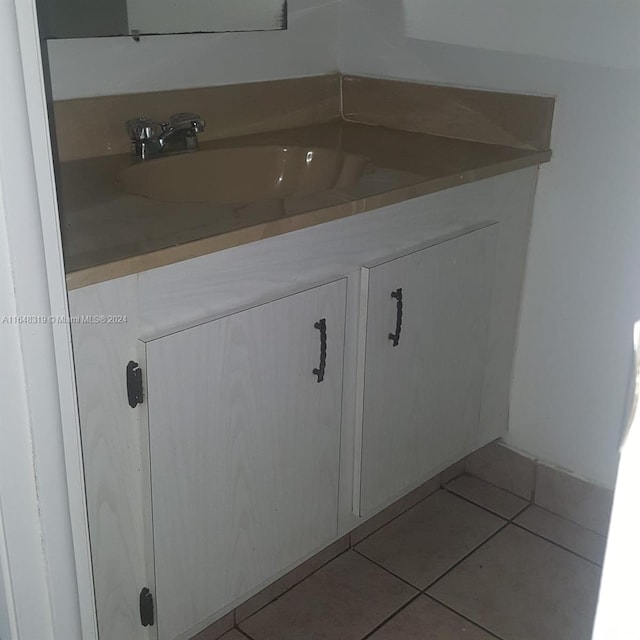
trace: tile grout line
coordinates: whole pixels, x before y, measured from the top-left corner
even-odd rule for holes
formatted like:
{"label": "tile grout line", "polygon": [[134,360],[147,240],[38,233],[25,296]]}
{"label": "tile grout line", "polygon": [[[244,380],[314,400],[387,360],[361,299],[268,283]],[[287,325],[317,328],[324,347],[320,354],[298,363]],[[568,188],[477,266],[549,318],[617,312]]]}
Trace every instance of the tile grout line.
{"label": "tile grout line", "polygon": [[432,599],[445,607],[454,613],[471,622],[499,640],[503,640],[503,639],[470,618],[469,618],[460,612],[426,592],[454,570],[463,562],[479,550],[483,546],[507,528],[511,523],[511,521],[506,520],[502,526],[478,545],[452,566],[444,573],[435,580],[430,583],[426,588],[422,590],[422,594]]}
{"label": "tile grout line", "polygon": [[[351,538],[350,541],[350,548],[355,549],[356,546],[363,542],[375,533],[412,509],[422,502],[429,498],[439,491],[445,491],[453,494],[453,492],[446,488],[446,486],[442,478],[444,471],[443,471],[424,482],[423,485],[429,483],[437,477],[439,478],[439,485],[432,492],[425,496],[421,498],[413,504],[404,509],[399,513],[373,530],[355,544],[351,544]],[[446,484],[450,484],[449,483],[464,475],[471,475],[465,473],[467,472],[463,470],[461,473],[454,477],[447,480]],[[362,525],[366,524],[366,520]],[[352,531],[347,535],[351,535]],[[376,517],[375,514],[372,519]],[[389,509],[393,504],[388,507]],[[470,477],[475,477],[474,475]],[[419,486],[416,490],[420,488]],[[515,493],[511,495],[516,495]],[[399,499],[402,500],[402,498]]]}
{"label": "tile grout line", "polygon": [[[527,498],[511,490],[499,485],[467,472],[465,472],[459,476],[454,477],[446,483],[447,485],[453,482],[463,476],[467,476],[502,492],[508,493],[510,495],[525,501],[528,504],[534,504],[532,497]],[[444,484],[443,487],[450,491],[452,491],[445,486]]]}
{"label": "tile grout line", "polygon": [[[484,545],[504,530],[511,524],[515,524],[513,520],[531,505],[528,503],[511,518],[504,518],[503,516],[499,516],[492,511],[461,496],[458,496],[459,497],[469,503],[474,505],[492,515],[499,517],[503,520],[503,524],[492,534],[480,543],[462,558],[452,566],[444,573],[435,580],[430,583],[422,592],[427,595],[427,590],[434,586],[437,582],[446,576],[464,561],[477,551]],[[457,495],[448,490],[450,494]]]}
{"label": "tile grout line", "polygon": [[442,606],[456,615],[464,619],[482,630],[498,640],[505,640],[500,636],[495,633],[478,622],[454,609],[454,608],[444,602],[433,596],[429,594],[423,593],[425,597],[429,598],[438,604]]}
{"label": "tile grout line", "polygon": [[417,589],[422,593],[426,595],[426,590],[431,588],[437,582],[447,575],[461,563],[474,553],[490,540],[506,528],[511,522],[503,518],[503,522],[499,528],[490,535],[475,546],[470,551],[457,561],[436,579],[432,581],[423,589],[409,582],[386,567],[365,555],[354,547],[353,551],[365,559],[401,581],[412,588]]}
{"label": "tile grout line", "polygon": [[[234,625],[234,626],[230,631],[234,630],[238,631],[238,632],[249,640],[256,640],[255,638],[246,632],[236,625]],[[221,640],[229,631],[222,635],[224,636],[220,636],[217,640]]]}
{"label": "tile grout line", "polygon": [[362,558],[374,565],[383,570],[388,574],[394,577],[413,589],[418,591],[418,594],[421,593],[421,589],[395,573],[374,560],[365,555],[361,552],[354,548],[355,549],[351,549]]}
{"label": "tile grout line", "polygon": [[[425,484],[438,477],[440,477],[440,485],[432,492],[419,500],[373,530],[355,544],[350,543],[350,547],[355,549],[355,547],[363,542],[381,529],[409,511],[439,491],[444,491],[461,498],[472,504],[481,508],[505,520],[509,519],[494,512],[481,505],[479,505],[447,488],[446,485],[464,475],[468,475],[479,480],[524,500],[524,498],[505,489],[503,489],[474,476],[469,475],[463,470],[460,474],[448,480],[445,485],[442,479],[443,471],[423,483]],[[522,510],[531,504],[527,501],[527,505]],[[519,515],[520,511],[515,515]],[[372,518],[376,517],[375,514]],[[353,532],[349,532],[350,535]]]}
{"label": "tile grout line", "polygon": [[[520,516],[523,512],[532,507],[536,507],[548,512],[557,517],[597,535],[601,535],[566,518],[554,512],[543,508],[535,503],[535,490],[537,474],[537,463],[534,469],[534,479],[531,498],[516,514],[509,518],[495,512],[482,505],[454,492],[450,488],[442,487],[447,491],[477,506],[494,515],[496,515],[506,520],[511,524],[556,546],[602,569],[602,565],[562,545],[557,542],[538,533],[516,522],[516,518]],[[487,483],[524,500],[524,498],[490,483]]]}
{"label": "tile grout line", "polygon": [[[408,582],[364,555],[355,549],[349,549],[346,551],[352,551],[365,560],[376,566],[405,584],[411,588],[415,592],[408,601],[404,603],[397,609],[363,636],[362,636],[361,640],[368,638],[404,609],[421,596],[423,595],[419,588],[416,587]],[[241,628],[238,623],[233,626],[250,640],[255,640],[252,636]],[[267,604],[271,604],[281,597],[280,595],[279,597]]]}
{"label": "tile grout line", "polygon": [[549,543],[577,557],[586,561],[593,565],[602,569],[602,565],[588,558],[573,550],[568,548],[553,540],[514,521],[515,522],[510,523],[516,527]]}
{"label": "tile grout line", "polygon": [[[527,502],[528,506],[534,506],[580,527],[585,530],[603,537],[606,539],[607,535],[601,531],[586,526],[576,521],[569,518],[561,513],[552,510],[537,503],[537,490],[539,471],[540,465],[545,466],[545,463],[536,458],[532,458],[534,463],[533,476],[528,499],[506,488],[493,483],[470,473],[465,470],[462,475],[466,475],[498,489],[506,492]],[[446,483],[452,482],[461,476],[457,476]],[[443,486],[446,490],[454,493],[444,485]]]}
{"label": "tile grout line", "polygon": [[[363,542],[381,529],[389,524],[412,509],[425,500],[429,498],[439,491],[445,489],[441,482],[438,487],[434,489],[434,491],[422,498],[396,515],[373,530],[355,544],[351,544],[351,536],[350,539],[350,548],[355,549],[355,547]],[[432,480],[428,480],[424,483],[430,482]],[[388,506],[390,507],[394,505],[393,504]],[[350,537],[352,532],[349,532]],[[375,514],[372,519],[376,517]],[[365,523],[361,523],[366,525],[366,520]]]}
{"label": "tile grout line", "polygon": [[559,513],[537,503],[532,502],[531,506],[535,506],[538,510],[539,509],[568,522],[588,532],[592,533],[601,537],[606,540],[608,537],[608,530],[606,534],[601,531],[588,527]]}
{"label": "tile grout line", "polygon": [[504,521],[504,523],[494,532],[476,546],[456,562],[448,569],[436,579],[429,583],[422,591],[426,595],[426,591],[432,587],[456,568],[488,542],[494,538],[507,527],[508,527],[511,521]]}
{"label": "tile grout line", "polygon": [[478,503],[463,495],[459,494],[452,490],[445,487],[442,489],[450,494],[455,496],[483,510],[508,522],[510,522],[519,515],[531,505],[528,501],[524,507],[520,508],[513,516],[508,517],[488,508],[488,507]]}
{"label": "tile grout line", "polygon": [[516,514],[511,518],[509,520],[510,523],[515,524],[515,519],[521,515],[528,509],[532,506],[534,506],[530,503],[527,503],[523,508],[518,510]]}
{"label": "tile grout line", "polygon": [[[354,546],[352,550],[363,558],[387,572],[409,586],[420,591],[426,595],[426,590],[430,588],[437,582],[454,569],[462,562],[502,531],[510,524],[512,524],[512,520],[530,506],[529,502],[510,519],[505,518],[463,497],[456,494],[442,486],[435,493],[439,490],[443,490],[451,495],[458,497],[462,500],[477,507],[490,514],[501,519],[502,523],[500,527],[485,539],[478,544],[436,579],[431,582],[423,589],[414,585],[376,561],[370,558],[361,552]],[[357,544],[365,540],[365,538]]]}
{"label": "tile grout line", "polygon": [[[528,507],[535,506],[533,502],[529,502],[508,520],[501,516],[505,521],[502,527],[495,532],[444,573],[438,579],[434,581],[423,590],[422,594],[432,599],[451,611],[479,627],[491,635],[498,640],[503,640],[501,637],[485,627],[439,599],[433,595],[426,592],[463,562],[479,550],[484,545],[503,531],[510,525],[546,541],[563,550],[590,563],[595,566],[601,568],[601,566],[594,562],[569,549],[530,530],[515,522],[515,518],[522,514]],[[498,515],[492,511],[467,499],[462,496],[457,496],[479,507],[493,515]],[[454,495],[458,495],[448,489],[446,490]]]}
{"label": "tile grout line", "polygon": [[[535,468],[534,488],[530,499],[527,499],[502,487],[493,484],[470,474],[465,474],[501,491],[505,491],[511,495],[527,502],[514,516],[507,517],[492,510],[487,507],[468,498],[443,485],[442,489],[474,505],[479,507],[492,514],[516,524],[515,519],[527,509],[531,507],[535,507],[553,515],[574,525],[590,533],[600,536],[606,540],[607,536],[596,530],[585,526],[568,518],[561,514],[546,508],[540,505],[535,502],[535,478],[537,478],[537,464]],[[568,551],[572,551],[571,550],[541,535],[532,531],[530,532]],[[589,559],[574,552],[572,552],[587,560]],[[449,481],[448,484],[460,476]]]}
{"label": "tile grout line", "polygon": [[[308,579],[327,565],[352,549],[348,547],[335,556],[331,558],[304,577],[290,586],[281,593],[267,602],[252,613],[241,620],[237,620],[236,610],[243,604],[233,610],[234,627],[236,627],[244,621],[252,617],[265,608],[280,599],[290,591]],[[261,592],[259,592],[251,597],[256,597]],[[271,585],[264,588],[268,589]]]}
{"label": "tile grout line", "polygon": [[376,633],[379,630],[410,605],[423,595],[419,591],[399,608],[377,625],[369,632],[364,635],[360,640],[366,640]]}

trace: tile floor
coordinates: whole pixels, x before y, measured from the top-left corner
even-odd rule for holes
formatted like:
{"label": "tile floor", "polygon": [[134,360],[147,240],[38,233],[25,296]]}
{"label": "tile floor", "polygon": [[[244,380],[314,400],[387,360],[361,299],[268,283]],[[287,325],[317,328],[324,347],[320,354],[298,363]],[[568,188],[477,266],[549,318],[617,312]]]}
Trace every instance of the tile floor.
{"label": "tile floor", "polygon": [[224,635],[222,640],[427,640],[590,640],[605,542],[604,537],[471,476],[460,476],[357,544],[327,564]]}

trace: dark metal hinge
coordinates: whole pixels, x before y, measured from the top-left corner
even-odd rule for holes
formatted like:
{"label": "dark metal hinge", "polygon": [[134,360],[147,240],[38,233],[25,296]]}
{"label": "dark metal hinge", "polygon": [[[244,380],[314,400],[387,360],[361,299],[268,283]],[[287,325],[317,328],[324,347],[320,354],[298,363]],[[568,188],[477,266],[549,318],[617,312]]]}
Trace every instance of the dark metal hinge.
{"label": "dark metal hinge", "polygon": [[142,403],[143,399],[142,371],[137,362],[129,361],[126,368],[126,374],[127,392],[129,405],[133,408]]}
{"label": "dark metal hinge", "polygon": [[140,620],[143,627],[154,626],[154,607],[153,596],[148,588],[144,587],[141,592],[139,601],[140,607]]}

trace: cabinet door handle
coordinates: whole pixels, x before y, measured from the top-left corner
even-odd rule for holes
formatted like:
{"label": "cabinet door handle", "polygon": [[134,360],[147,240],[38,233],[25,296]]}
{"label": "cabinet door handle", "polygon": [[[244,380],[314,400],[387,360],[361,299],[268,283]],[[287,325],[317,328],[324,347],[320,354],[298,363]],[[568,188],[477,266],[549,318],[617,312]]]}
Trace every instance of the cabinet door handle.
{"label": "cabinet door handle", "polygon": [[313,368],[313,374],[317,376],[317,382],[319,383],[324,380],[326,366],[327,344],[327,340],[326,319],[323,318],[314,324],[315,328],[320,331],[320,361],[319,368]]}
{"label": "cabinet door handle", "polygon": [[403,315],[403,292],[402,288],[399,288],[391,293],[391,298],[396,300],[396,324],[395,333],[390,333],[388,337],[392,342],[394,348],[399,344],[401,332]]}

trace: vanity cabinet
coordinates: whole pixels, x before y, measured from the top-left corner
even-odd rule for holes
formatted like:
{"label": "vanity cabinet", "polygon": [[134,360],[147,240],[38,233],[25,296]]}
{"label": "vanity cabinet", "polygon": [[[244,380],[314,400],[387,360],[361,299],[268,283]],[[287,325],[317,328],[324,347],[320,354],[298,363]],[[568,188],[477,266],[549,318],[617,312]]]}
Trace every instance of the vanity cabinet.
{"label": "vanity cabinet", "polygon": [[[378,511],[473,450],[501,436],[506,431],[519,304],[537,169],[528,168],[377,210],[69,291],[70,309],[74,317],[126,318],[124,322],[75,322],[72,327],[98,625],[100,640],[188,640],[308,557],[349,532]],[[127,362],[138,362],[142,371],[143,402],[132,408],[127,400]],[[141,625],[140,595],[148,590],[154,601],[154,625]],[[322,382],[317,382],[323,356],[323,324],[326,329],[326,365]],[[403,290],[400,320],[397,290]]]}
{"label": "vanity cabinet", "polygon": [[346,280],[342,279],[144,343],[155,566],[158,640],[174,640],[262,583],[334,540],[337,535],[338,493],[345,314]]}
{"label": "vanity cabinet", "polygon": [[358,515],[370,515],[431,477],[444,463],[453,462],[471,451],[476,443],[481,404],[497,231],[496,224],[394,259],[368,266],[362,270],[362,305],[366,318],[361,338],[363,348],[363,404],[361,416],[360,482],[354,488]]}

